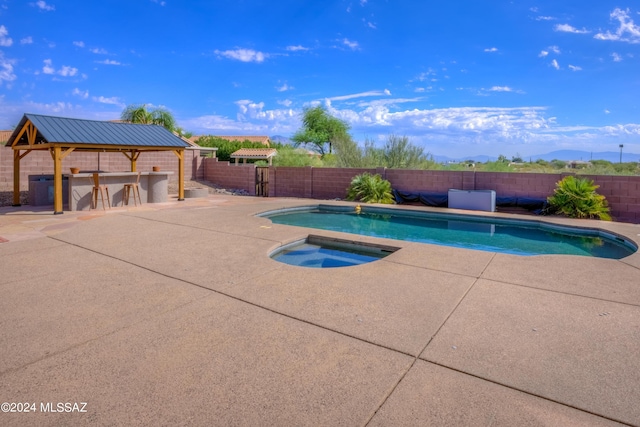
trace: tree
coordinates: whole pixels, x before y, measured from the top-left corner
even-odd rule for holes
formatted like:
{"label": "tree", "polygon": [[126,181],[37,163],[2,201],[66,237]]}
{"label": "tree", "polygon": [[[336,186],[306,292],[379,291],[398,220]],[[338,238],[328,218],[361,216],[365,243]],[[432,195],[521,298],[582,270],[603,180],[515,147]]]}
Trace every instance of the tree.
{"label": "tree", "polygon": [[418,168],[423,162],[427,160],[427,156],[424,153],[424,148],[412,144],[406,136],[400,137],[390,134],[385,144],[383,157],[384,159],[384,166],[388,168],[406,168],[404,169]]}
{"label": "tree", "polygon": [[312,108],[306,108],[303,113],[302,128],[295,133],[291,139],[297,147],[302,144],[308,143],[314,145],[319,153],[323,156],[326,154],[325,148],[326,144],[329,144],[329,153],[332,153],[332,143],[338,138],[343,138],[348,135],[348,131],[350,127],[347,123],[330,115],[323,106],[317,106]]}
{"label": "tree", "polygon": [[176,127],[176,123],[172,114],[167,110],[163,108],[158,108],[151,110],[147,110],[146,104],[139,105],[135,104],[131,104],[125,108],[121,114],[121,120],[132,123],[145,124],[151,124],[160,125],[171,131],[174,131]]}
{"label": "tree", "polygon": [[362,151],[356,142],[352,140],[348,134],[342,137],[338,137],[333,140],[333,145],[335,149],[337,159],[335,164],[339,167],[363,167],[363,155]]}

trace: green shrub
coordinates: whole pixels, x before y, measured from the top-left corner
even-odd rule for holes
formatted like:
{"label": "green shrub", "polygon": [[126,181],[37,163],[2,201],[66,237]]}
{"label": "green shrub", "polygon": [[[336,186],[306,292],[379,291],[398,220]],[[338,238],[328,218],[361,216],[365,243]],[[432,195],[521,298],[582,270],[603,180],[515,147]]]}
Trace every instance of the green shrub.
{"label": "green shrub", "polygon": [[317,156],[309,153],[305,150],[300,148],[295,148],[289,145],[282,145],[277,148],[277,154],[273,158],[273,165],[283,167],[304,167],[308,166],[319,167],[323,167],[323,161]]}
{"label": "green shrub", "polygon": [[612,220],[609,211],[608,204],[604,196],[597,193],[596,190],[599,186],[595,185],[593,181],[585,178],[577,178],[573,176],[567,176],[556,184],[556,188],[553,195],[548,198],[548,201],[552,210],[572,218],[595,218],[603,220]]}
{"label": "green shrub", "polygon": [[204,136],[198,139],[197,144],[204,147],[214,147],[218,148],[216,155],[220,161],[231,161],[230,155],[241,148],[266,148],[266,146],[258,142],[252,142],[247,140],[243,141],[231,141],[215,136]]}
{"label": "green shrub", "polygon": [[364,174],[358,175],[353,178],[349,187],[347,190],[347,200],[359,200],[366,203],[375,203],[392,204],[394,201],[391,191],[391,185],[389,181],[385,180],[378,174],[374,175],[365,172]]}

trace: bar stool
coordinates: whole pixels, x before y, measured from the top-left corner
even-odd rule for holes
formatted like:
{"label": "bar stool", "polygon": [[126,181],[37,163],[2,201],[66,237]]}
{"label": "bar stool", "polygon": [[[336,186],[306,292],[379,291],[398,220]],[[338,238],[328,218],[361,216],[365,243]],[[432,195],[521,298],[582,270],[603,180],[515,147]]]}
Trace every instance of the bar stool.
{"label": "bar stool", "polygon": [[100,185],[99,180],[99,173],[93,173],[93,179],[94,185],[92,191],[92,208],[97,209],[98,192],[100,194],[103,210],[105,210],[104,198],[104,194],[106,191],[107,198],[107,202],[110,208],[111,208],[109,192],[107,185]]}
{"label": "bar stool", "polygon": [[134,203],[137,207],[136,194],[141,206],[142,202],[140,196],[139,187],[139,183],[141,174],[139,171],[135,183],[129,183],[124,185],[124,191],[123,189],[124,197],[124,205],[128,205],[129,200],[132,192],[133,192]]}

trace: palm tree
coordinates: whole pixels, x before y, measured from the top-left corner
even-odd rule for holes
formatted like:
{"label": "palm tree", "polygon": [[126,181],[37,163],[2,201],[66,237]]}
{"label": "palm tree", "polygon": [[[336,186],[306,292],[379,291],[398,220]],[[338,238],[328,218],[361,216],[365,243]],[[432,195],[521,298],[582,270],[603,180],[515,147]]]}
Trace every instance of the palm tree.
{"label": "palm tree", "polygon": [[174,117],[169,111],[163,108],[158,108],[151,110],[147,110],[146,104],[139,105],[135,104],[131,104],[125,108],[121,114],[121,120],[132,123],[145,124],[153,124],[160,125],[173,132],[176,126],[176,123]]}

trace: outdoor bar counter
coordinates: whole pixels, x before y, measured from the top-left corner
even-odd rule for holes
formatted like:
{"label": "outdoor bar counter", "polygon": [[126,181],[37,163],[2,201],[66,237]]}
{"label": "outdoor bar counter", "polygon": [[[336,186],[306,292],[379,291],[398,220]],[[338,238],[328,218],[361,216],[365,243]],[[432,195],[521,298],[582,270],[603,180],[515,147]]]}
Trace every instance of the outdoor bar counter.
{"label": "outdoor bar counter", "polygon": [[[168,201],[168,188],[169,176],[174,172],[140,172],[139,189],[142,203],[160,203]],[[92,190],[94,186],[93,173],[82,173],[66,175],[68,179],[69,208],[71,211],[91,209]],[[136,182],[138,172],[98,172],[100,185],[106,185],[109,191],[111,207],[124,206],[124,185]],[[97,208],[102,209],[102,201],[98,194]],[[133,195],[128,204],[134,205]],[[109,208],[106,202],[104,207]]]}

